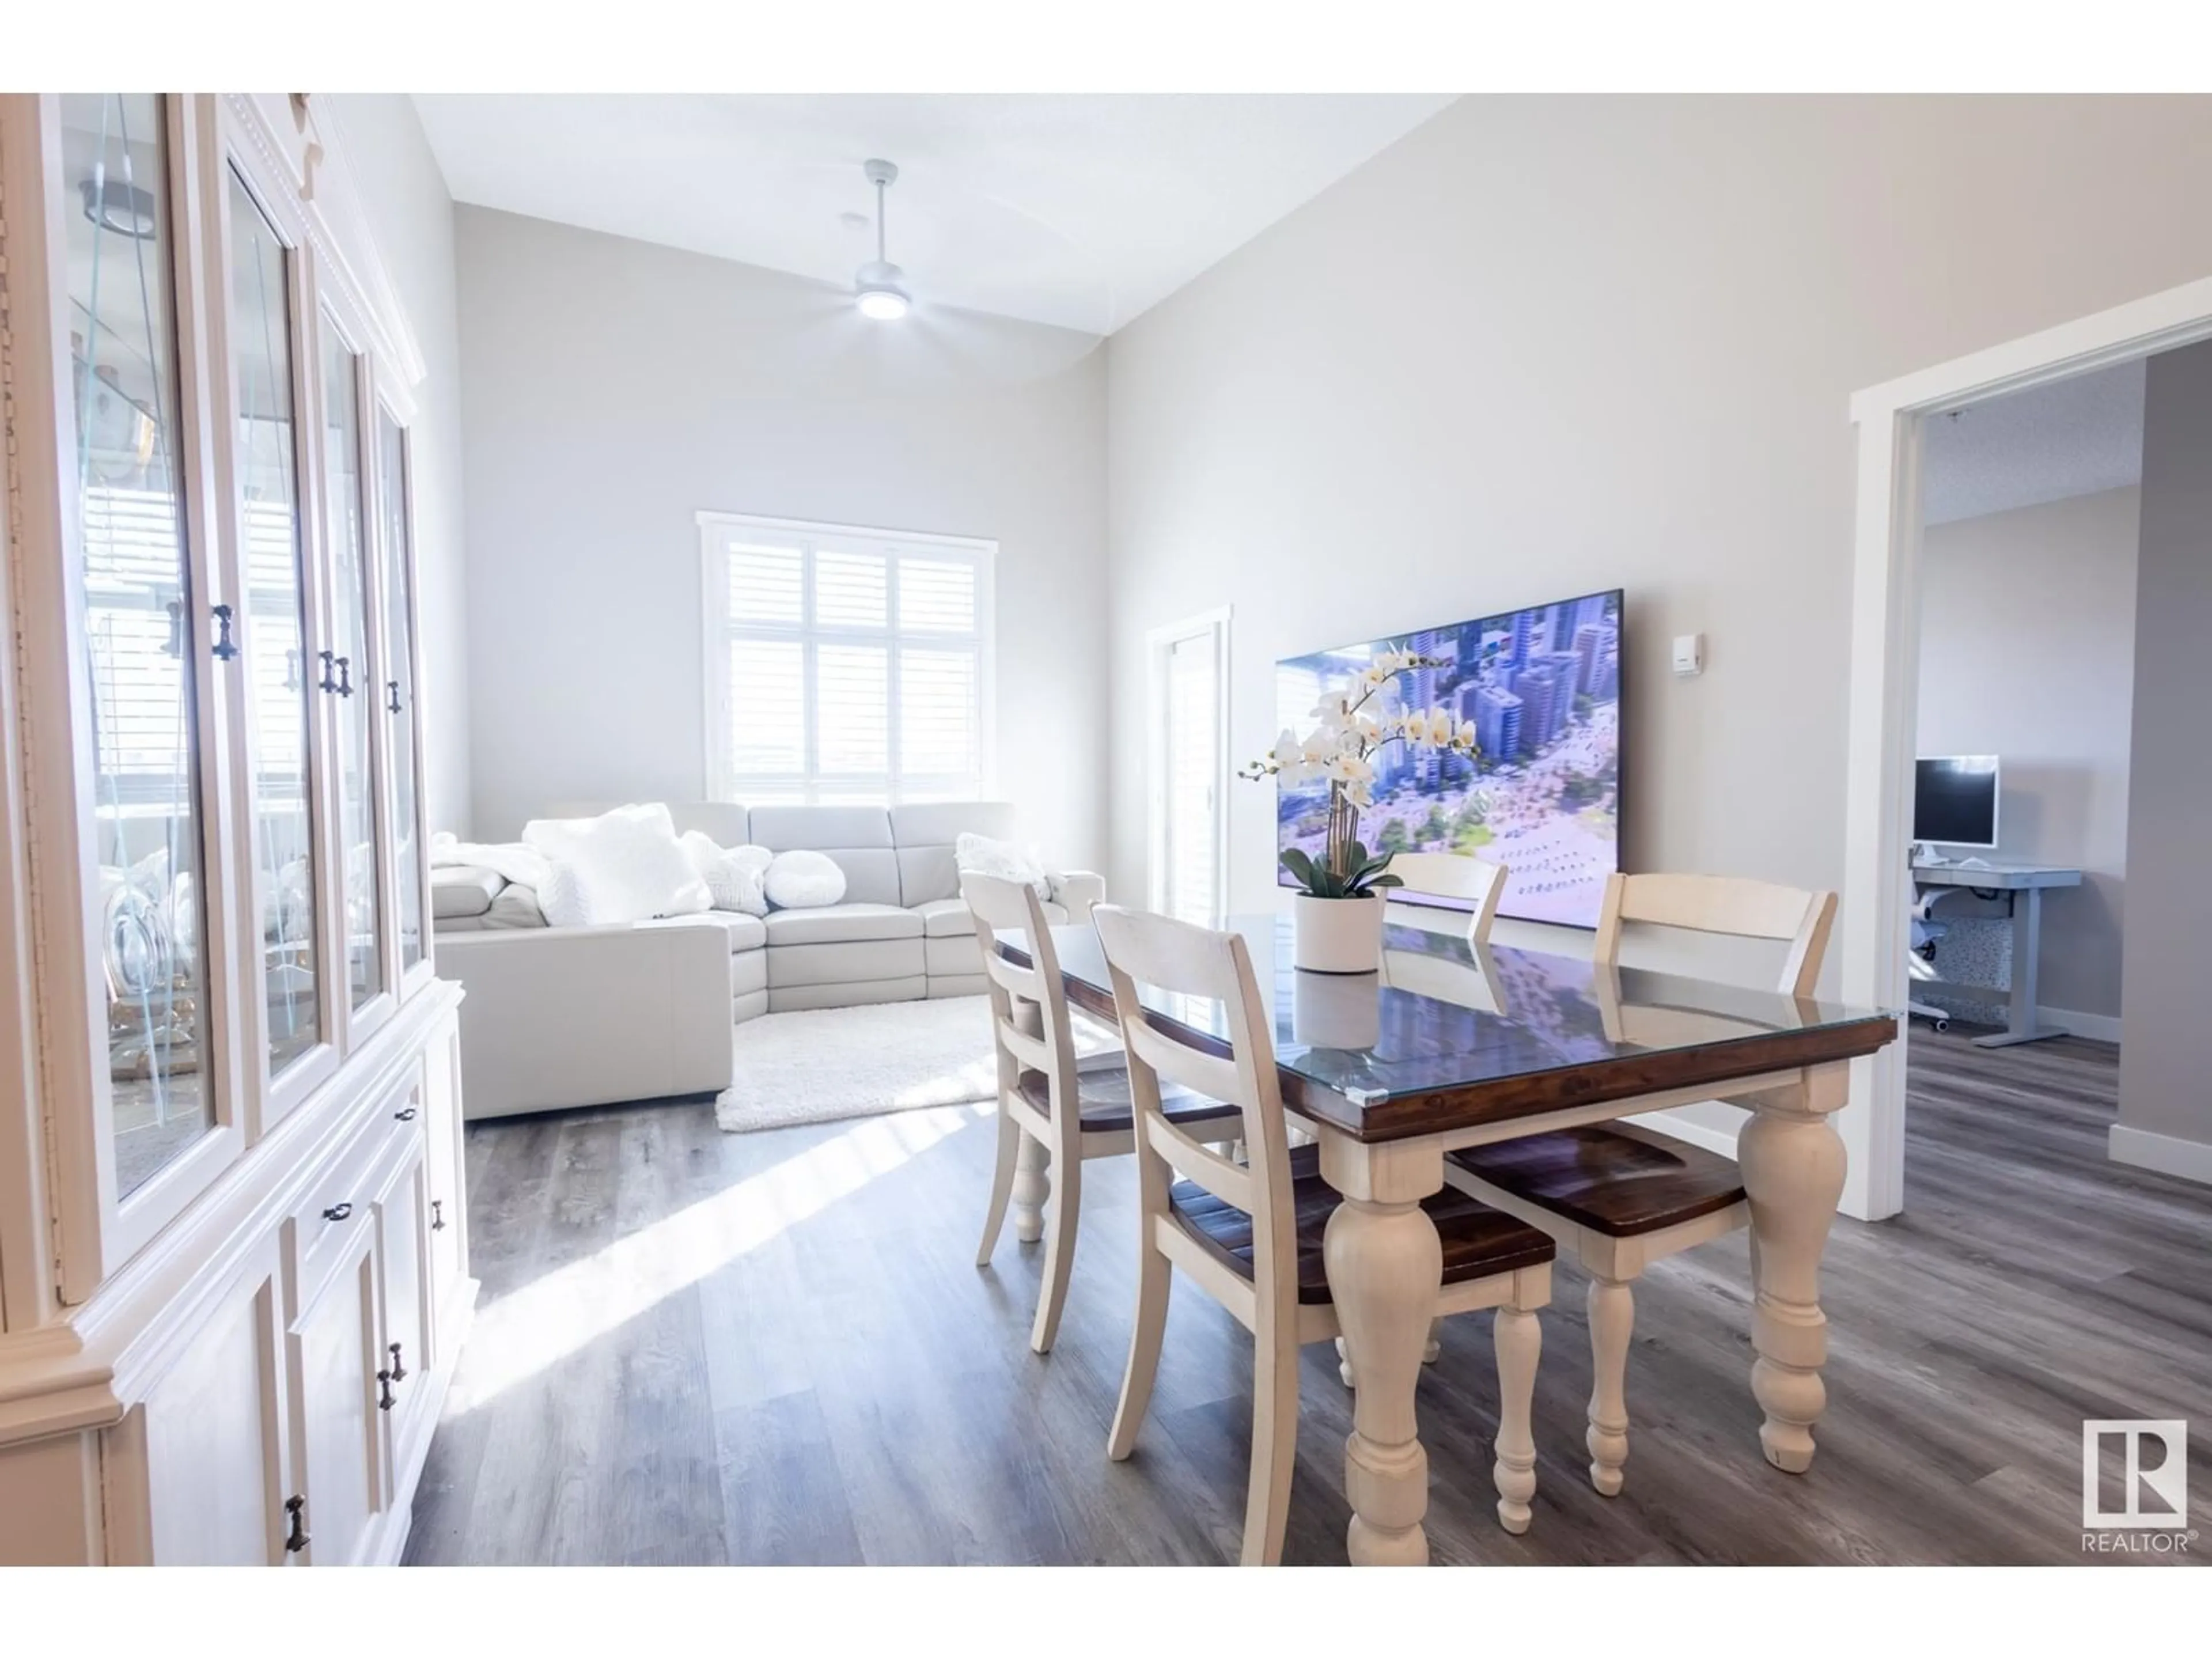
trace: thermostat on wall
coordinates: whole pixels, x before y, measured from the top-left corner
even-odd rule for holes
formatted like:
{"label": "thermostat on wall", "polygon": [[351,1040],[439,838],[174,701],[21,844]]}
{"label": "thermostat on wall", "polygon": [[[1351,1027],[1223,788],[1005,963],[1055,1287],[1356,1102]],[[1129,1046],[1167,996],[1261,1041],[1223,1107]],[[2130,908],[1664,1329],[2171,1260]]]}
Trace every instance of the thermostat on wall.
{"label": "thermostat on wall", "polygon": [[1686,677],[1701,674],[1703,665],[1703,637],[1700,633],[1675,636],[1673,644],[1673,668],[1675,674]]}

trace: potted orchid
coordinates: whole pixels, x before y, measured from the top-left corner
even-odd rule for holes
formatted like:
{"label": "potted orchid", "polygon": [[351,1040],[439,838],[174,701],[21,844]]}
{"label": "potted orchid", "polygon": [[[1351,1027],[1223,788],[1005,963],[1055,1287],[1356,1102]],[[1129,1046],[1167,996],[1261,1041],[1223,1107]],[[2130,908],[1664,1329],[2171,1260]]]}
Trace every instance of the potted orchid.
{"label": "potted orchid", "polygon": [[1370,853],[1358,837],[1359,814],[1373,804],[1376,752],[1396,742],[1474,757],[1479,752],[1473,721],[1455,722],[1443,708],[1387,712],[1381,696],[1399,676],[1414,669],[1440,665],[1439,659],[1407,652],[1381,653],[1345,690],[1327,692],[1311,712],[1319,724],[1303,739],[1286,728],[1270,755],[1243,768],[1238,775],[1252,781],[1273,776],[1286,787],[1327,781],[1328,797],[1326,839],[1318,858],[1298,848],[1285,848],[1279,861],[1296,880],[1294,966],[1338,974],[1372,972],[1380,962],[1384,889],[1402,884],[1388,869],[1389,854]]}

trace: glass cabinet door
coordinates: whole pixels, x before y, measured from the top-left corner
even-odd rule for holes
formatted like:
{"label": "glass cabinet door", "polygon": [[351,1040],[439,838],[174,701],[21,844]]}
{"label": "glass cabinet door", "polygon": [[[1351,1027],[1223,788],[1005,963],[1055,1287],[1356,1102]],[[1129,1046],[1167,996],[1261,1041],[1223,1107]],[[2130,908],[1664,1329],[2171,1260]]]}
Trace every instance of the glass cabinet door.
{"label": "glass cabinet door", "polygon": [[214,1127],[206,1015],[202,836],[193,671],[208,607],[193,589],[185,544],[172,261],[176,252],[163,99],[154,94],[64,94],[58,99],[65,201],[66,324],[74,389],[78,550],[94,739],[91,762],[104,967],[116,1198],[125,1199]]}
{"label": "glass cabinet door", "polygon": [[245,662],[248,673],[247,715],[252,752],[252,844],[270,1075],[274,1077],[321,1042],[318,1002],[317,880],[308,770],[310,698],[319,690],[320,665],[307,657],[307,599],[301,561],[289,250],[235,172],[227,176],[230,366],[236,398],[235,471],[238,482]]}
{"label": "glass cabinet door", "polygon": [[398,888],[399,942],[403,973],[423,960],[422,872],[419,836],[419,769],[414,708],[410,515],[407,445],[404,430],[387,411],[379,409],[379,442],[386,605],[386,679],[384,704],[390,728],[395,879]]}
{"label": "glass cabinet door", "polygon": [[358,1011],[384,988],[372,766],[372,712],[377,701],[367,638],[370,599],[363,495],[360,364],[328,318],[324,319],[322,359],[327,534],[332,576],[331,666],[337,699],[337,808],[343,864],[343,911],[349,1006]]}

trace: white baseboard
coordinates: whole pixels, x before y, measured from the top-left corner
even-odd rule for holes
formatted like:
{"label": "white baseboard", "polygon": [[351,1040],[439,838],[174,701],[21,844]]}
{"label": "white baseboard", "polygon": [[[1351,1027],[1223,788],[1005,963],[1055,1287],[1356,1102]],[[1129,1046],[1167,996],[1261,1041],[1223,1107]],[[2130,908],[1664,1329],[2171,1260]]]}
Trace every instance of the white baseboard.
{"label": "white baseboard", "polygon": [[1622,1121],[1639,1124],[1676,1139],[1732,1158],[1737,1154],[1737,1130],[1719,1128],[1690,1120],[1680,1108],[1629,1116]]}
{"label": "white baseboard", "polygon": [[2122,1023],[2120,1018],[2043,1006],[2038,1008],[2036,1017],[2038,1025],[2055,1027],[2075,1036],[2117,1044],[2122,1041]]}
{"label": "white baseboard", "polygon": [[2202,1183],[2212,1184],[2212,1144],[2160,1134],[2116,1123],[2108,1133],[2108,1155],[2111,1160]]}

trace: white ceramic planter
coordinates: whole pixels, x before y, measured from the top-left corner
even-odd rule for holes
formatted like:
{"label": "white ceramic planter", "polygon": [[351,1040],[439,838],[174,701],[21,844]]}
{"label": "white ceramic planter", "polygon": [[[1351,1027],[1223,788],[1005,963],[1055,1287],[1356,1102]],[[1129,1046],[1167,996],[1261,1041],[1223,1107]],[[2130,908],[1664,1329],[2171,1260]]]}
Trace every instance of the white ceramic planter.
{"label": "white ceramic planter", "polygon": [[1355,898],[1318,898],[1306,893],[1293,895],[1294,936],[1293,965],[1297,969],[1322,973],[1361,974],[1376,972],[1379,968],[1383,924],[1383,897],[1378,893]]}
{"label": "white ceramic planter", "polygon": [[1377,971],[1353,974],[1304,971],[1293,972],[1291,1037],[1294,1042],[1316,1048],[1371,1049],[1380,1042],[1379,1021],[1381,976]]}

